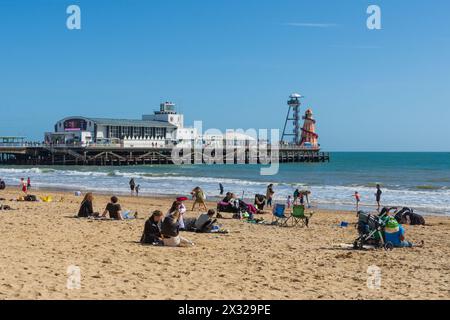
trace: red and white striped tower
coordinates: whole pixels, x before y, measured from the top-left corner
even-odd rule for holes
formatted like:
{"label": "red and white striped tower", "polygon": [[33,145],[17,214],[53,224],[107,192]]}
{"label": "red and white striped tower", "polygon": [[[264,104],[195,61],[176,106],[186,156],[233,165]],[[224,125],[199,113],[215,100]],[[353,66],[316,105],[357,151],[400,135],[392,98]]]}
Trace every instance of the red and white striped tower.
{"label": "red and white striped tower", "polygon": [[316,122],[314,118],[313,120],[313,114],[311,109],[307,109],[304,116],[303,117],[304,122],[301,135],[301,139],[300,144],[302,147],[316,149],[319,147],[318,140],[318,135],[315,131],[315,124]]}

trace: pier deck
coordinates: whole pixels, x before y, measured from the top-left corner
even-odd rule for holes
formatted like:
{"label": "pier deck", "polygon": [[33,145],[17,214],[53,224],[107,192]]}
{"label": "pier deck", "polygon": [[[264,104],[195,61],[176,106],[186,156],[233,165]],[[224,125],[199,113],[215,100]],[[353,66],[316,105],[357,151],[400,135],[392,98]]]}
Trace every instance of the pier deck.
{"label": "pier deck", "polygon": [[[15,165],[91,165],[112,166],[158,164],[173,164],[172,153],[172,148],[126,148],[119,146],[89,146],[85,147],[77,146],[62,146],[28,145],[8,146],[0,145],[0,163]],[[204,149],[200,151],[192,149],[183,156],[185,163],[216,163],[269,164],[272,156],[269,146],[267,151],[252,151],[247,148],[243,149],[234,148],[217,157],[214,153],[210,154]],[[329,153],[316,150],[307,150],[292,146],[281,146],[278,152],[279,163],[325,162],[331,161]]]}

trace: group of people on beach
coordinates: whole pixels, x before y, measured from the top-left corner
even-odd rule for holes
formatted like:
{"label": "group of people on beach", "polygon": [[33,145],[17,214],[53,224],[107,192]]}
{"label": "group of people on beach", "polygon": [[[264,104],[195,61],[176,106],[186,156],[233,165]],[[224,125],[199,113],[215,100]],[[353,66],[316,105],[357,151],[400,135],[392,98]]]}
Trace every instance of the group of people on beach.
{"label": "group of people on beach", "polygon": [[[377,211],[380,211],[381,209],[381,196],[383,192],[382,192],[380,184],[376,184],[376,188],[375,197],[377,207]],[[361,197],[358,191],[355,191],[354,195],[356,208],[356,212],[359,212],[359,206],[361,201]]]}
{"label": "group of people on beach", "polygon": [[[192,246],[194,243],[180,235],[180,231],[186,230],[190,230],[202,233],[208,233],[218,229],[215,225],[217,220],[213,218],[215,214],[215,210],[207,208],[205,201],[206,198],[203,191],[199,186],[190,191],[194,202],[192,210],[198,205],[207,212],[194,219],[190,219],[187,224],[184,218],[187,209],[184,203],[189,198],[185,197],[179,197],[173,202],[171,207],[165,215],[159,210],[153,211],[151,215],[145,223],[144,230],[141,240],[142,244],[162,245],[174,247],[181,246]],[[136,211],[133,215],[128,211],[123,211],[122,207],[117,196],[112,196],[109,203],[106,206],[102,214],[94,211],[94,195],[90,192],[84,195],[77,216],[81,218],[90,218],[88,217],[103,219],[109,215],[109,219],[116,220],[135,219],[139,216]]]}
{"label": "group of people on beach", "polygon": [[140,184],[136,184],[136,183],[134,179],[135,178],[131,178],[129,182],[129,185],[132,197],[134,194],[139,197],[140,187],[141,189]]}

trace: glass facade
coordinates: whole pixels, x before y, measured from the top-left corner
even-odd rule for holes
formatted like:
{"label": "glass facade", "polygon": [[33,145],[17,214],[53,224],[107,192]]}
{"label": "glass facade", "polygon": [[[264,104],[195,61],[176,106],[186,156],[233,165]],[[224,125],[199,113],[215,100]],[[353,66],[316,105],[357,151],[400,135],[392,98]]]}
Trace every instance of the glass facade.
{"label": "glass facade", "polygon": [[153,138],[166,138],[167,128],[155,127],[137,127],[123,126],[125,127],[119,126],[107,126],[107,138],[117,138],[121,139],[126,136],[127,137]]}

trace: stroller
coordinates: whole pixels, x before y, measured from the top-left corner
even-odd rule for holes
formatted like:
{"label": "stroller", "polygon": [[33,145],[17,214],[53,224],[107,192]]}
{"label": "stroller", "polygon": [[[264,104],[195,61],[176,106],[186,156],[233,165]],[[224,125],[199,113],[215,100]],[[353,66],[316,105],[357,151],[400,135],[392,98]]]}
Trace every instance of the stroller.
{"label": "stroller", "polygon": [[364,248],[364,245],[372,245],[378,248],[383,248],[386,250],[392,250],[394,247],[391,242],[385,242],[384,237],[384,231],[387,221],[386,217],[386,213],[378,215],[374,215],[363,211],[359,211],[358,214],[359,219],[358,220],[357,228],[359,236],[353,243],[353,248],[360,250]]}

